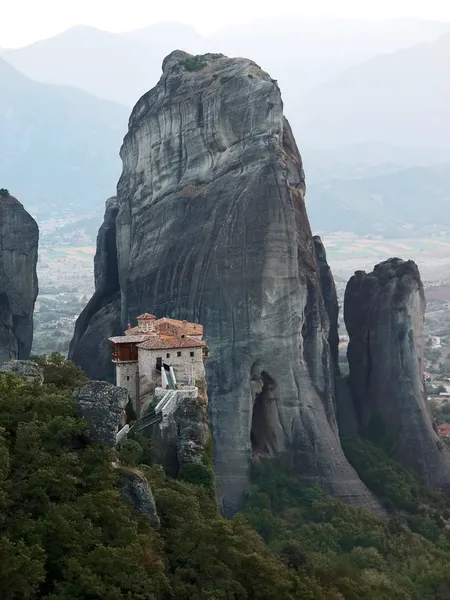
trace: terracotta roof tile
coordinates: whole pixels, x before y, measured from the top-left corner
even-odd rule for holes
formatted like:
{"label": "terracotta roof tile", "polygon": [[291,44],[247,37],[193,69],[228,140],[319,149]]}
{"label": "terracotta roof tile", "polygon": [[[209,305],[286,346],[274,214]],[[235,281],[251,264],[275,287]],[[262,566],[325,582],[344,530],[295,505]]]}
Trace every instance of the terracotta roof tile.
{"label": "terracotta roof tile", "polygon": [[178,348],[189,348],[202,347],[206,344],[201,340],[197,340],[187,337],[179,337],[164,335],[156,336],[147,339],[138,345],[139,348],[152,350]]}
{"label": "terracotta roof tile", "polygon": [[156,316],[148,313],[143,313],[143,314],[138,316],[137,319],[138,320],[156,320]]}

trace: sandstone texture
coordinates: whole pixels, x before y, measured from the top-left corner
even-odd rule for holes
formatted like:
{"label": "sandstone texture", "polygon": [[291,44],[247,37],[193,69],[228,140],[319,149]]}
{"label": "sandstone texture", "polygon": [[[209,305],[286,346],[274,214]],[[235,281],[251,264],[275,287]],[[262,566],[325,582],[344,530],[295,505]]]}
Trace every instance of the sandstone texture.
{"label": "sandstone texture", "polygon": [[35,301],[38,293],[38,283],[36,271],[39,233],[37,224],[34,220],[26,211],[18,200],[9,195],[0,195],[0,365],[11,359],[27,359],[30,354],[33,336],[33,314]]}
{"label": "sandstone texture", "polygon": [[116,235],[116,218],[118,211],[118,205],[117,198],[113,197],[106,202],[105,218],[97,236],[97,247],[94,262],[95,292],[77,320],[74,335],[70,345],[68,358],[80,366],[91,379],[103,379],[110,382],[114,382],[114,366],[111,360],[111,353],[108,338],[114,335],[120,335],[124,332],[120,322],[120,297],[117,264]]}
{"label": "sandstone texture", "polygon": [[35,382],[42,386],[44,379],[44,375],[43,371],[36,362],[28,360],[10,360],[2,365],[0,368],[0,373],[11,373],[28,381],[29,382]]}
{"label": "sandstone texture", "polygon": [[424,484],[450,491],[450,453],[435,432],[432,418],[426,399],[423,372],[423,329],[425,306],[424,292],[418,268],[414,262],[394,258],[378,264],[370,274],[358,270],[350,280],[345,293],[344,316],[349,336],[348,357],[350,369],[350,385],[356,414],[360,428],[375,428],[392,445],[395,458],[416,472]]}
{"label": "sandstone texture", "polygon": [[[322,294],[321,275],[304,201],[305,185],[302,161],[284,112],[278,84],[254,62],[241,58],[232,59],[218,55],[192,56],[177,50],[165,58],[160,82],[138,101],[132,113],[122,149],[123,172],[118,184],[115,240],[102,255],[111,271],[118,274],[118,284],[106,292],[100,284],[84,315],[79,319],[70,357],[100,378],[110,377],[105,366],[110,354],[98,342],[97,332],[103,330],[103,337],[110,335],[118,307],[115,294],[120,294],[120,318],[122,330],[142,312],[203,323],[211,355],[207,365],[209,408],[218,499],[223,513],[232,515],[241,507],[249,482],[251,461],[266,457],[283,457],[291,471],[308,483],[320,483],[329,492],[353,504],[377,509],[378,505],[347,462],[340,445],[334,409],[329,320]],[[112,231],[113,223],[105,219],[105,227]],[[105,306],[111,307],[106,318]]]}
{"label": "sandstone texture", "polygon": [[116,443],[116,435],[126,421],[125,408],[128,401],[128,395],[127,390],[102,381],[92,381],[84,385],[74,391],[74,396],[78,417],[86,420],[88,427],[87,433],[89,440],[106,444],[111,447],[114,447]]}

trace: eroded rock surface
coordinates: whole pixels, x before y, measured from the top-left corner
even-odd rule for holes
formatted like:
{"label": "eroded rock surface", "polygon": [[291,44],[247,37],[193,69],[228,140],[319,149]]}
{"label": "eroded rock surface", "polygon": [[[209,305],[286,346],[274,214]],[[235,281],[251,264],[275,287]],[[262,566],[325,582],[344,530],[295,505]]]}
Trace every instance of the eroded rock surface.
{"label": "eroded rock surface", "polygon": [[36,362],[28,360],[10,360],[2,365],[0,368],[0,373],[11,373],[28,381],[29,382],[36,382],[41,385],[44,383],[44,375],[43,371]]}
{"label": "eroded rock surface", "polygon": [[10,195],[0,195],[0,365],[11,359],[27,359],[30,354],[33,337],[33,314],[35,302],[38,292],[38,283],[36,271],[39,233],[37,224],[27,212],[19,201]]}
{"label": "eroded rock surface", "polygon": [[395,458],[416,472],[424,484],[450,491],[450,453],[434,431],[432,416],[426,401],[423,372],[423,328],[425,308],[425,298],[418,268],[414,262],[394,258],[378,264],[370,274],[358,270],[348,283],[345,296],[344,315],[349,336],[348,357],[350,369],[350,384],[356,412],[360,428],[377,429],[373,433],[391,440]]}
{"label": "eroded rock surface", "polygon": [[[248,59],[208,55],[196,58],[177,50],[164,59],[162,76],[157,86],[141,98],[132,112],[121,153],[124,168],[118,186],[116,229],[116,252],[107,253],[107,264],[118,271],[122,330],[142,312],[201,322],[212,354],[207,366],[209,406],[218,497],[223,513],[232,514],[241,507],[249,481],[251,461],[263,457],[284,456],[291,471],[308,483],[320,483],[331,493],[354,504],[376,508],[377,504],[348,463],[340,446],[333,403],[329,321],[323,301],[318,263],[304,202],[305,184],[301,158],[284,112],[277,83],[257,65]],[[108,377],[103,347],[98,347],[96,334],[84,318],[79,321],[70,356],[77,362],[87,361],[97,377]],[[103,319],[102,309],[110,296],[99,287],[89,309],[90,321]]]}
{"label": "eroded rock surface", "polygon": [[114,382],[114,366],[111,360],[111,355],[108,337],[119,335],[123,332],[120,321],[120,295],[117,264],[116,235],[116,218],[118,211],[118,205],[117,198],[113,197],[106,202],[106,207],[104,221],[98,233],[96,254],[94,260],[95,291],[93,296],[77,320],[74,334],[69,351],[69,358],[81,367],[91,379],[103,379],[110,382]]}
{"label": "eroded rock surface", "polygon": [[144,515],[148,516],[154,529],[160,529],[160,520],[158,515],[154,498],[148,482],[144,476],[135,469],[119,467],[119,484],[122,499],[129,502],[131,506],[132,513],[136,516]]}
{"label": "eroded rock surface", "polygon": [[116,434],[126,422],[125,408],[128,401],[128,394],[126,389],[118,387],[106,382],[98,381],[92,381],[84,385],[74,391],[74,398],[79,418],[85,419],[88,426],[87,432],[89,440],[106,444],[111,447],[115,446],[116,442]]}

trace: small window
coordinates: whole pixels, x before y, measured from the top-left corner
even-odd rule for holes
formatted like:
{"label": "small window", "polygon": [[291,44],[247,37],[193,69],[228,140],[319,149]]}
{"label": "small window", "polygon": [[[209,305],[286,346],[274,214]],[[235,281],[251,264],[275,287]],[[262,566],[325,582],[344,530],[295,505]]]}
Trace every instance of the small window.
{"label": "small window", "polygon": [[162,357],[157,357],[156,360],[156,369],[159,371],[161,371],[162,367]]}
{"label": "small window", "polygon": [[127,375],[127,381],[131,380],[130,379],[129,375],[128,377]]}
{"label": "small window", "polygon": [[191,357],[194,357],[195,355],[194,351],[191,351],[190,354]]}
{"label": "small window", "polygon": [[182,354],[181,351],[178,351],[177,354],[178,357],[181,357]]}
{"label": "small window", "polygon": [[170,358],[170,353],[167,353],[166,356],[166,358]]}

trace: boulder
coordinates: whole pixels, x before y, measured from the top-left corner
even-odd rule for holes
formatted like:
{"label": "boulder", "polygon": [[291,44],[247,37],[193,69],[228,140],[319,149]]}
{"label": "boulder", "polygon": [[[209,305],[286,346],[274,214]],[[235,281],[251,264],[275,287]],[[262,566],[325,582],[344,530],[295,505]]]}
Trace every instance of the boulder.
{"label": "boulder", "polygon": [[29,382],[36,382],[41,385],[44,383],[44,376],[43,371],[36,362],[28,360],[10,360],[2,365],[0,368],[0,373],[11,373],[28,381]]}
{"label": "boulder", "polygon": [[145,477],[137,470],[123,467],[119,467],[119,484],[122,499],[130,503],[132,512],[135,516],[148,515],[154,529],[160,529],[160,520],[157,511],[154,498],[150,487]]}
{"label": "boulder", "polygon": [[126,419],[125,412],[125,408],[128,401],[128,395],[127,390],[102,381],[92,381],[84,385],[74,391],[74,398],[76,405],[78,417],[86,420],[88,427],[87,433],[88,437],[91,441],[103,443],[111,447],[116,446],[116,436],[118,432],[125,424]]}

